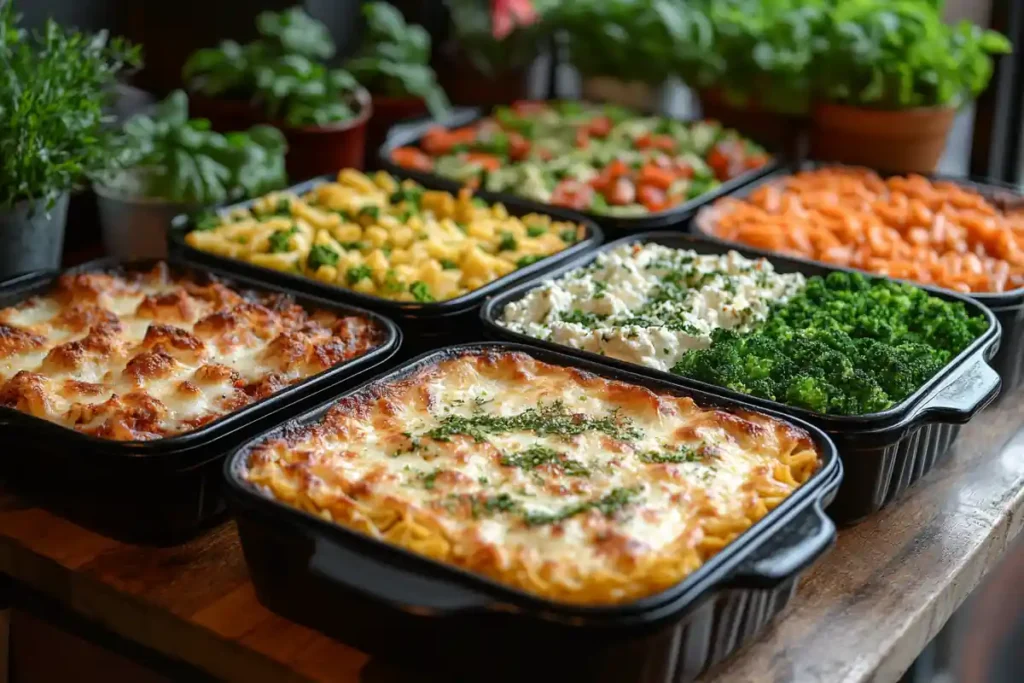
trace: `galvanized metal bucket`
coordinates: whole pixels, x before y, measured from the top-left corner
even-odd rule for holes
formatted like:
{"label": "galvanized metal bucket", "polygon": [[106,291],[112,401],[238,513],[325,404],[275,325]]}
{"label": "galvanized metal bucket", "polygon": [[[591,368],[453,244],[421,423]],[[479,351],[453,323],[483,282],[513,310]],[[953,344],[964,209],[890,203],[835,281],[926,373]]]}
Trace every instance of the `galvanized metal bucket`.
{"label": "galvanized metal bucket", "polygon": [[0,279],[35,270],[60,268],[69,196],[65,193],[59,196],[52,207],[47,209],[45,200],[26,200],[14,205],[12,209],[0,213]]}

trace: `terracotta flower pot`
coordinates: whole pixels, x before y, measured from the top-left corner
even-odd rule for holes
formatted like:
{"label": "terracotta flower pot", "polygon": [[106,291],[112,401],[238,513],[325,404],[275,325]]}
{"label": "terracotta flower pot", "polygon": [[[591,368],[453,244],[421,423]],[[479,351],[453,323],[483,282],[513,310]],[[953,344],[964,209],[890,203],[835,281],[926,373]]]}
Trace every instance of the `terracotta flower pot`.
{"label": "terracotta flower pot", "polygon": [[736,130],[773,151],[781,152],[792,158],[799,158],[808,119],[803,116],[784,114],[764,108],[755,100],[751,100],[744,106],[738,106],[730,102],[719,89],[701,89],[698,94],[704,118],[718,121],[728,127]]}
{"label": "terracotta flower pot", "polygon": [[353,118],[332,125],[293,127],[279,121],[269,121],[259,108],[244,100],[207,98],[193,94],[190,100],[190,116],[210,119],[213,130],[220,132],[244,131],[257,124],[271,125],[280,129],[287,140],[286,169],[291,181],[296,182],[327,173],[333,173],[343,168],[363,169],[366,146],[367,122],[373,112],[369,93],[360,88],[354,95],[361,111]]}
{"label": "terracotta flower pot", "polygon": [[261,111],[247,100],[237,99],[223,99],[206,97],[195,93],[189,93],[189,115],[194,118],[205,118],[209,120],[214,131],[224,133],[247,130],[254,125],[265,122],[265,117]]}
{"label": "terracotta flower pot", "polygon": [[393,97],[377,95],[372,95],[372,115],[367,125],[367,140],[365,153],[366,167],[374,169],[377,165],[377,154],[379,149],[385,142],[389,131],[395,124],[408,119],[426,114],[428,110],[423,100],[415,97]]}
{"label": "terracotta flower pot", "polygon": [[956,108],[922,108],[902,110],[880,110],[837,104],[824,103],[814,106],[812,116],[811,157],[818,160],[866,166],[883,171],[906,173],[933,173],[945,148],[947,137],[956,116]]}
{"label": "terracotta flower pot", "polygon": [[360,90],[355,94],[362,110],[353,118],[339,123],[322,126],[291,127],[278,123],[271,123],[281,130],[287,141],[286,169],[291,182],[299,182],[320,175],[336,172],[344,168],[362,169],[364,165],[368,121],[373,111],[369,94],[364,90]]}

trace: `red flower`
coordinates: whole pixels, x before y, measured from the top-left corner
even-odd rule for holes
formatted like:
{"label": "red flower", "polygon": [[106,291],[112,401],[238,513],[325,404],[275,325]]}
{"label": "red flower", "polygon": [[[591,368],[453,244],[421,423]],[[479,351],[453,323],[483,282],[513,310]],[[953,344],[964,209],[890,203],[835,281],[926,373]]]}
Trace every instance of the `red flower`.
{"label": "red flower", "polygon": [[528,26],[534,23],[538,18],[537,13],[530,0],[491,0],[492,13],[492,33],[495,39],[501,40],[508,36],[516,27]]}

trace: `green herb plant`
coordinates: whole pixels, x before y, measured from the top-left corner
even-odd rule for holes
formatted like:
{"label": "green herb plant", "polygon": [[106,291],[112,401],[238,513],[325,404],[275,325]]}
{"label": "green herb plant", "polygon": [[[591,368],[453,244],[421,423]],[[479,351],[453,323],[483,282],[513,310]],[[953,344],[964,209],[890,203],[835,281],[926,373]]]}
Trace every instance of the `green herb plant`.
{"label": "green herb plant", "polygon": [[372,2],[362,6],[367,22],[367,28],[360,51],[345,65],[349,72],[372,93],[388,96],[410,96],[422,98],[432,116],[439,119],[448,113],[449,103],[443,90],[438,84],[435,72],[430,66],[431,42],[428,32],[419,25],[407,25],[399,11],[387,2]]}
{"label": "green herb plant", "polygon": [[330,68],[323,62],[335,55],[335,46],[326,27],[297,7],[279,13],[265,12],[258,15],[256,23],[260,37],[244,46],[232,41],[223,41],[218,47],[201,49],[192,54],[183,67],[183,77],[190,90],[205,96],[247,99],[264,110],[267,116],[291,126],[322,126],[348,120],[358,115],[362,108],[358,95],[360,85],[351,74],[343,69]]}
{"label": "green herb plant", "polygon": [[109,167],[117,158],[110,144],[114,133],[108,129],[104,108],[109,102],[109,92],[118,74],[126,68],[140,65],[140,51],[119,39],[111,40],[105,32],[90,35],[63,28],[50,19],[39,32],[29,33],[19,27],[20,16],[15,13],[14,2],[0,3],[0,168],[0,207],[9,208],[24,200],[42,200],[49,208],[57,198],[89,174]]}
{"label": "green herb plant", "polygon": [[825,50],[815,64],[816,79],[821,96],[828,101],[884,109],[901,109],[917,107],[957,107],[975,97],[987,86],[992,74],[992,56],[1011,52],[1009,40],[997,32],[982,29],[966,21],[953,25],[945,23],[937,4],[915,0],[841,0],[829,14],[824,29]]}
{"label": "green herb plant", "polygon": [[742,107],[753,104],[769,111],[801,115],[808,110],[812,96],[813,66],[826,47],[825,24],[836,0],[709,0],[702,3],[713,32],[711,51],[717,59],[714,66],[717,71],[706,70],[694,85],[717,89],[727,102]]}
{"label": "green herb plant", "polygon": [[109,172],[98,177],[99,182],[136,196],[161,199],[186,204],[205,205],[258,196],[287,184],[284,160],[286,144],[281,132],[271,126],[256,126],[247,131],[223,135],[212,131],[206,119],[188,119],[188,96],[179,89],[159,104],[152,116],[140,114],[126,122],[116,145],[121,156],[117,165],[140,173]]}
{"label": "green herb plant", "polygon": [[668,0],[576,0],[570,3],[561,3],[552,14],[552,21],[568,34],[571,61],[584,75],[613,77],[625,81],[636,81],[660,84],[670,75],[679,74],[691,82],[711,79],[709,74],[718,71],[717,56],[711,51],[712,29],[706,14],[691,3]]}

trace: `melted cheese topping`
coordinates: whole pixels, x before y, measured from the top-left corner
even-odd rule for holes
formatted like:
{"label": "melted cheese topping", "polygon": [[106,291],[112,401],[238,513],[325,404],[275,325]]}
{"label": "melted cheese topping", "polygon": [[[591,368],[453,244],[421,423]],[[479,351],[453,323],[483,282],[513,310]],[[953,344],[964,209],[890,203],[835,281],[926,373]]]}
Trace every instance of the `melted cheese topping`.
{"label": "melted cheese topping", "polygon": [[577,603],[616,603],[655,593],[677,583],[809,478],[819,465],[819,456],[808,435],[792,425],[755,413],[701,409],[694,401],[540,362],[522,353],[469,353],[425,368],[405,379],[365,390],[332,406],[321,423],[294,430],[256,446],[248,457],[245,478],[278,500],[424,554],[542,596]]}
{"label": "melted cheese topping", "polygon": [[805,278],[799,273],[779,274],[766,259],[750,260],[733,251],[724,254],[700,255],[691,250],[682,250],[652,244],[627,244],[599,254],[592,264],[569,272],[557,280],[545,282],[519,300],[507,304],[499,323],[515,332],[664,371],[670,370],[687,351],[709,347],[715,329],[746,331],[767,319],[772,303],[783,303],[804,288]]}
{"label": "melted cheese topping", "polygon": [[365,352],[382,341],[382,331],[366,319],[306,310],[285,296],[242,293],[212,279],[206,283],[172,276],[164,263],[145,273],[94,273],[61,275],[52,291],[0,311],[0,404],[96,436],[118,440],[147,440],[192,430],[314,374]]}

